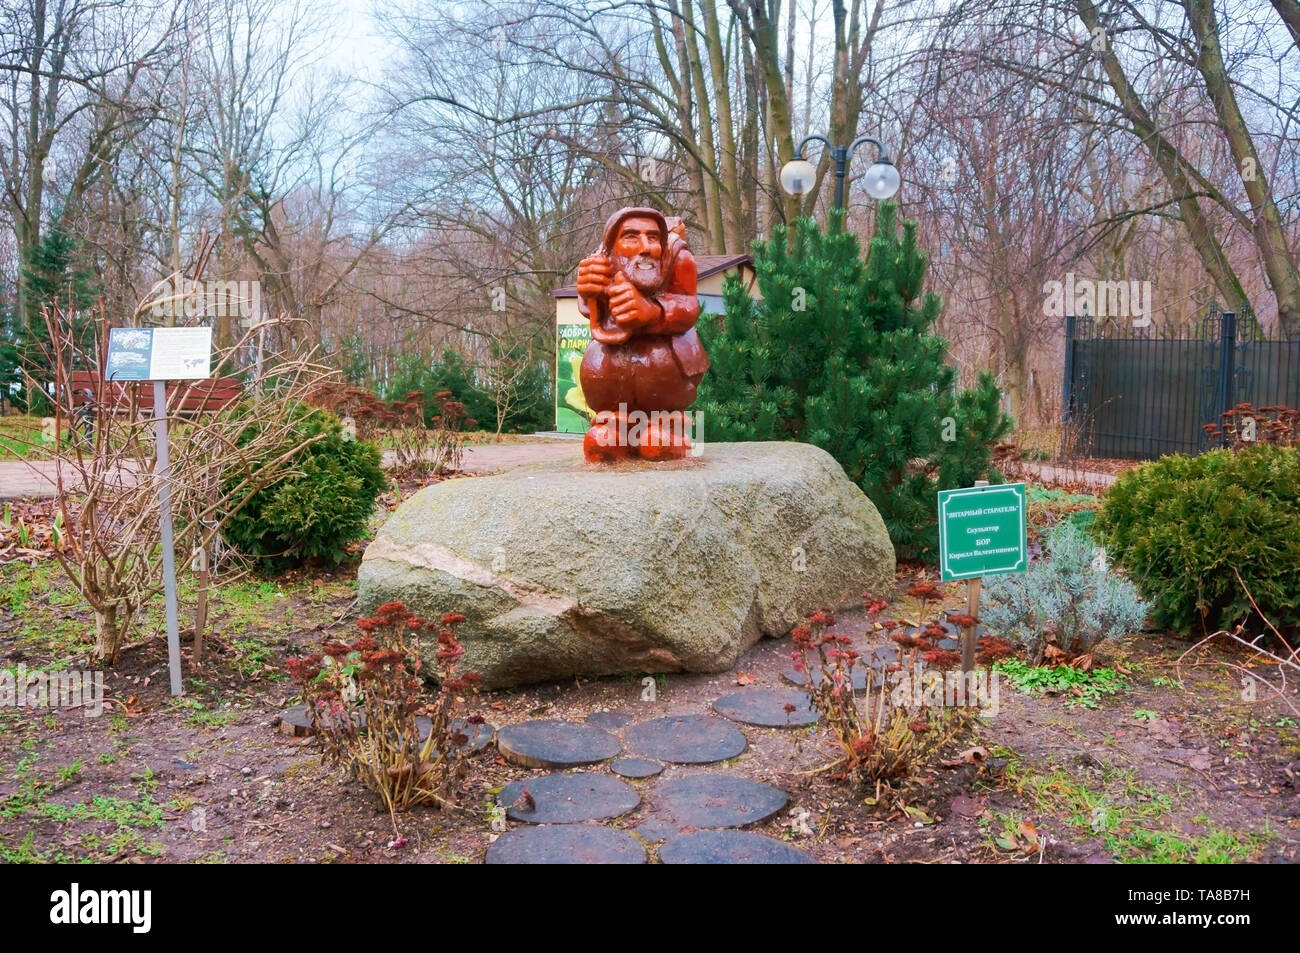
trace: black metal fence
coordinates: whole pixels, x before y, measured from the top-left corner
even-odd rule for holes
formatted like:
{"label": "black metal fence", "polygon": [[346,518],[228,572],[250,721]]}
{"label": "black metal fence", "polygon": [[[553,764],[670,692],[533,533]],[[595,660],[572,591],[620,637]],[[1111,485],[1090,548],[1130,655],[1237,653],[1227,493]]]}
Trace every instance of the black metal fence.
{"label": "black metal fence", "polygon": [[1171,331],[1155,328],[1121,328],[1086,317],[1066,317],[1063,417],[1067,436],[1076,454],[1105,458],[1154,459],[1168,453],[1198,453],[1213,447],[1203,425],[1220,422],[1220,414],[1245,401],[1257,407],[1281,405],[1300,408],[1300,338],[1266,335],[1250,313],[1220,312],[1215,307],[1198,327]]}

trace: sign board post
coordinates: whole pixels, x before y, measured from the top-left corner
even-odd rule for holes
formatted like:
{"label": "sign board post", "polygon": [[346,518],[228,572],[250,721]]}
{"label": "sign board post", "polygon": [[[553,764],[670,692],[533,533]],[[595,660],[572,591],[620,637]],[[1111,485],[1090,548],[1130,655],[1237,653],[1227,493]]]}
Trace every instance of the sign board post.
{"label": "sign board post", "polygon": [[171,695],[178,696],[183,692],[181,671],[171,495],[166,393],[166,380],[201,380],[211,376],[211,327],[163,327],[159,328],[115,328],[110,330],[108,353],[105,368],[105,379],[111,381],[152,381],[156,447],[165,606]]}
{"label": "sign board post", "polygon": [[966,580],[968,587],[967,615],[975,621],[964,634],[962,648],[963,671],[973,670],[982,576],[1026,571],[1028,565],[1025,484],[989,486],[987,481],[977,481],[975,487],[938,492],[941,579],[945,581]]}

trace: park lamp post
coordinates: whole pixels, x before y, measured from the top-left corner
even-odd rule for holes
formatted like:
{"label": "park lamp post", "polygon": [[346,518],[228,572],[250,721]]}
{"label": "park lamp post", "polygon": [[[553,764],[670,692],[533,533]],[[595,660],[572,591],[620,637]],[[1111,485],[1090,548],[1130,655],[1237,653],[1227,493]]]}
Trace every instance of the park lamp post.
{"label": "park lamp post", "polygon": [[804,148],[814,140],[824,143],[834,160],[836,180],[834,208],[841,211],[844,207],[846,174],[849,161],[858,146],[866,142],[873,144],[878,152],[878,159],[867,171],[865,179],[866,190],[872,198],[881,201],[891,198],[898,190],[901,181],[899,173],[889,158],[885,146],[876,137],[860,136],[848,146],[835,146],[826,136],[812,135],[805,138],[799,145],[792,160],[783,166],[780,173],[780,185],[789,194],[798,198],[807,193],[817,179],[815,165],[803,158]]}

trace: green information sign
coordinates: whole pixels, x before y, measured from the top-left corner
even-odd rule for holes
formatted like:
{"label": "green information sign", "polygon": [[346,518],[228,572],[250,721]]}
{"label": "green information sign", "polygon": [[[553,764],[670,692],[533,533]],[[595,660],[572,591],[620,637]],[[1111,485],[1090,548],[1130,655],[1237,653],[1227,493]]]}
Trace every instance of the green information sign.
{"label": "green information sign", "polygon": [[988,575],[1025,571],[1027,567],[1026,500],[1024,484],[1008,484],[941,491],[938,495],[941,577],[943,581],[963,580]]}

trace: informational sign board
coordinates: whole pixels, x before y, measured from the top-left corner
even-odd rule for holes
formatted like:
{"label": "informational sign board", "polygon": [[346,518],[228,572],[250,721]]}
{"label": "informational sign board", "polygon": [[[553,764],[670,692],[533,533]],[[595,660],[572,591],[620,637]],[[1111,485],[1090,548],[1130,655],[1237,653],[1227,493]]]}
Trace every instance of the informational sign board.
{"label": "informational sign board", "polygon": [[110,330],[105,376],[108,381],[195,380],[209,378],[211,371],[212,327],[160,327],[156,328],[114,328]]}
{"label": "informational sign board", "polygon": [[556,403],[556,431],[563,433],[585,433],[591,425],[592,414],[583,397],[579,371],[580,365],[591,337],[588,319],[582,318],[580,323],[557,323],[556,379],[555,395]]}
{"label": "informational sign board", "polygon": [[940,491],[938,497],[941,577],[943,581],[971,579],[983,576],[1026,571],[1028,567],[1025,484],[1006,484]]}

